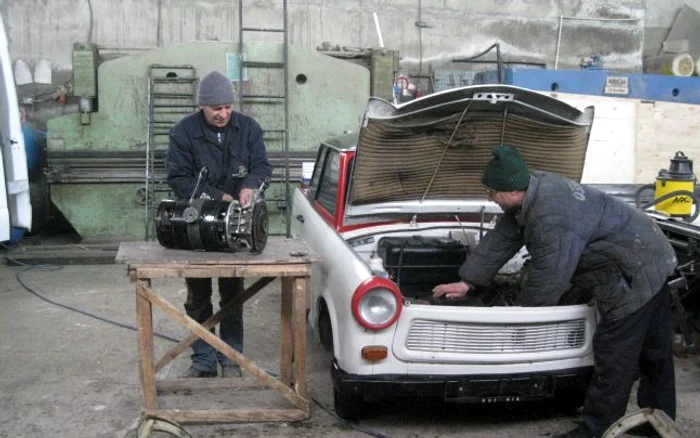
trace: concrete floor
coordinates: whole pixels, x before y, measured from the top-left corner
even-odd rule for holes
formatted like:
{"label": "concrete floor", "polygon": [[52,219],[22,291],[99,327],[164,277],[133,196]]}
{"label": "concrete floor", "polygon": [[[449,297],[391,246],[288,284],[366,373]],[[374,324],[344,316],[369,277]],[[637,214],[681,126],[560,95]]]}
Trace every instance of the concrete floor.
{"label": "concrete floor", "polygon": [[[135,332],[76,312],[42,300],[22,286],[17,279],[47,299],[127,325],[133,325],[135,320],[134,286],[129,282],[123,265],[85,265],[48,269],[9,267],[2,264],[0,271],[0,437],[133,437],[139,420],[140,400]],[[542,404],[535,406],[512,405],[490,406],[447,405],[433,400],[403,400],[372,405],[371,416],[353,428],[332,415],[332,391],[328,370],[329,356],[318,347],[309,333],[309,353],[307,359],[309,391],[315,402],[309,420],[296,423],[231,424],[221,425],[187,425],[186,430],[194,437],[244,436],[248,437],[301,436],[361,437],[373,434],[389,437],[460,436],[487,437],[538,437],[566,431],[573,427],[576,412],[559,412],[553,407]],[[275,282],[251,299],[245,308],[246,355],[264,368],[274,372],[278,370],[276,358],[279,348],[279,283]],[[678,396],[678,423],[689,437],[700,436],[700,364],[697,355],[676,360]],[[251,401],[275,405],[276,393],[247,391],[239,393],[196,394],[185,397],[166,398],[163,402],[168,407],[187,407],[248,406]],[[153,288],[177,306],[184,302],[184,283],[176,279],[153,282]],[[186,331],[157,311],[154,317],[157,332],[179,339]],[[184,375],[189,361],[186,353],[161,372],[161,377],[174,378]],[[159,339],[155,343],[156,353],[162,353],[173,345],[170,341]]]}

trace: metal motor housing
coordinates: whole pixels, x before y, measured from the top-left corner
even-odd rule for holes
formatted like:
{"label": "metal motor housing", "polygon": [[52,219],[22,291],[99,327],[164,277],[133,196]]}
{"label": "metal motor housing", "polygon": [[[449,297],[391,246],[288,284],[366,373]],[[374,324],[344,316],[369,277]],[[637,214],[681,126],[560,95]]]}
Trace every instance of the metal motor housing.
{"label": "metal motor housing", "polygon": [[261,196],[251,205],[241,207],[239,201],[217,201],[203,198],[187,201],[164,200],[160,203],[154,220],[157,239],[162,246],[169,248],[209,251],[236,251],[249,250],[255,253],[261,253],[266,245],[268,233],[268,214],[265,200]]}

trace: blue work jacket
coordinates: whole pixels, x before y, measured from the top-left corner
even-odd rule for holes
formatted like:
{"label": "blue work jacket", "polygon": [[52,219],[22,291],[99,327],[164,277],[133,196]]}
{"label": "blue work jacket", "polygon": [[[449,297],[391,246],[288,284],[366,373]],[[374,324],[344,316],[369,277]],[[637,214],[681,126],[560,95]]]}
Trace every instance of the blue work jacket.
{"label": "blue work jacket", "polygon": [[[249,117],[236,112],[232,113],[231,119],[224,129],[218,130],[208,125],[201,110],[184,118],[171,129],[169,140],[169,146],[165,157],[166,181],[180,199],[187,199],[191,197],[195,188],[198,176],[205,165],[208,169],[208,173],[194,197],[204,194],[215,200],[220,200],[225,192],[237,199],[242,188],[258,189],[265,179],[271,178],[272,168],[268,160],[261,127],[256,121]],[[227,167],[225,156],[227,150],[229,155]]]}

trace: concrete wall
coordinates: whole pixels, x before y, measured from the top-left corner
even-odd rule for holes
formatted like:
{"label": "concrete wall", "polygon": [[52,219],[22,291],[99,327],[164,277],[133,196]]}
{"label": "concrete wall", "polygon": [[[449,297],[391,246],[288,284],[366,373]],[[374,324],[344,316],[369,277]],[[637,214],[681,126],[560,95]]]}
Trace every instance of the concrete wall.
{"label": "concrete wall", "polygon": [[647,0],[647,7],[645,23],[644,56],[652,56],[658,54],[662,43],[665,39],[678,14],[680,8],[686,5],[700,11],[700,0]]}
{"label": "concrete wall", "polygon": [[[636,71],[640,68],[645,36],[645,23],[659,32],[671,25],[671,17],[684,0],[630,0],[622,2],[610,0],[495,0],[487,2],[456,0],[289,0],[290,42],[295,45],[314,48],[326,41],[338,46],[355,47],[379,46],[372,13],[377,12],[385,46],[401,50],[402,68],[412,71],[455,67],[451,59],[471,56],[498,42],[506,60],[540,62],[552,67],[556,62],[559,68],[578,68],[581,59],[597,54],[604,55],[607,68]],[[57,70],[69,70],[71,66],[71,48],[74,41],[92,41],[99,45],[106,56],[111,52],[133,53],[143,49],[196,40],[238,40],[238,1],[229,0],[0,0],[0,6],[9,34],[11,56],[16,60],[23,59],[31,66],[41,57],[49,59]],[[281,0],[244,0],[246,27],[281,27]],[[247,33],[248,40],[262,41],[262,35]],[[690,0],[685,3],[700,3],[700,0]]]}

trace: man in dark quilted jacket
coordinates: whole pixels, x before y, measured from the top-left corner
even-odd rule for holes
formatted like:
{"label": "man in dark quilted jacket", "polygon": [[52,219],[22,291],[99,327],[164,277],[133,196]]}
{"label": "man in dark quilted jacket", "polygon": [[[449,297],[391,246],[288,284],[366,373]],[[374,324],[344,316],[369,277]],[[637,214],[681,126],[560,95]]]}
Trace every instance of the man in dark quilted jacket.
{"label": "man in dark quilted jacket", "polygon": [[619,199],[556,174],[536,171],[530,172],[517,148],[501,144],[493,150],[493,157],[484,170],[482,181],[491,199],[505,211],[493,230],[487,233],[460,269],[461,282],[438,285],[433,290],[434,295],[452,299],[464,296],[475,287],[487,285],[503,265],[524,245],[531,257],[526,280],[517,298],[517,306],[556,306],[571,285],[589,293],[601,315],[593,340],[595,368],[585,399],[582,425],[560,437],[600,437],[610,425],[625,415],[630,392],[636,377],[640,378],[638,400],[639,406],[661,409],[675,419],[675,388],[672,347],[671,299],[667,281],[677,265],[674,251],[666,238],[650,217]]}

